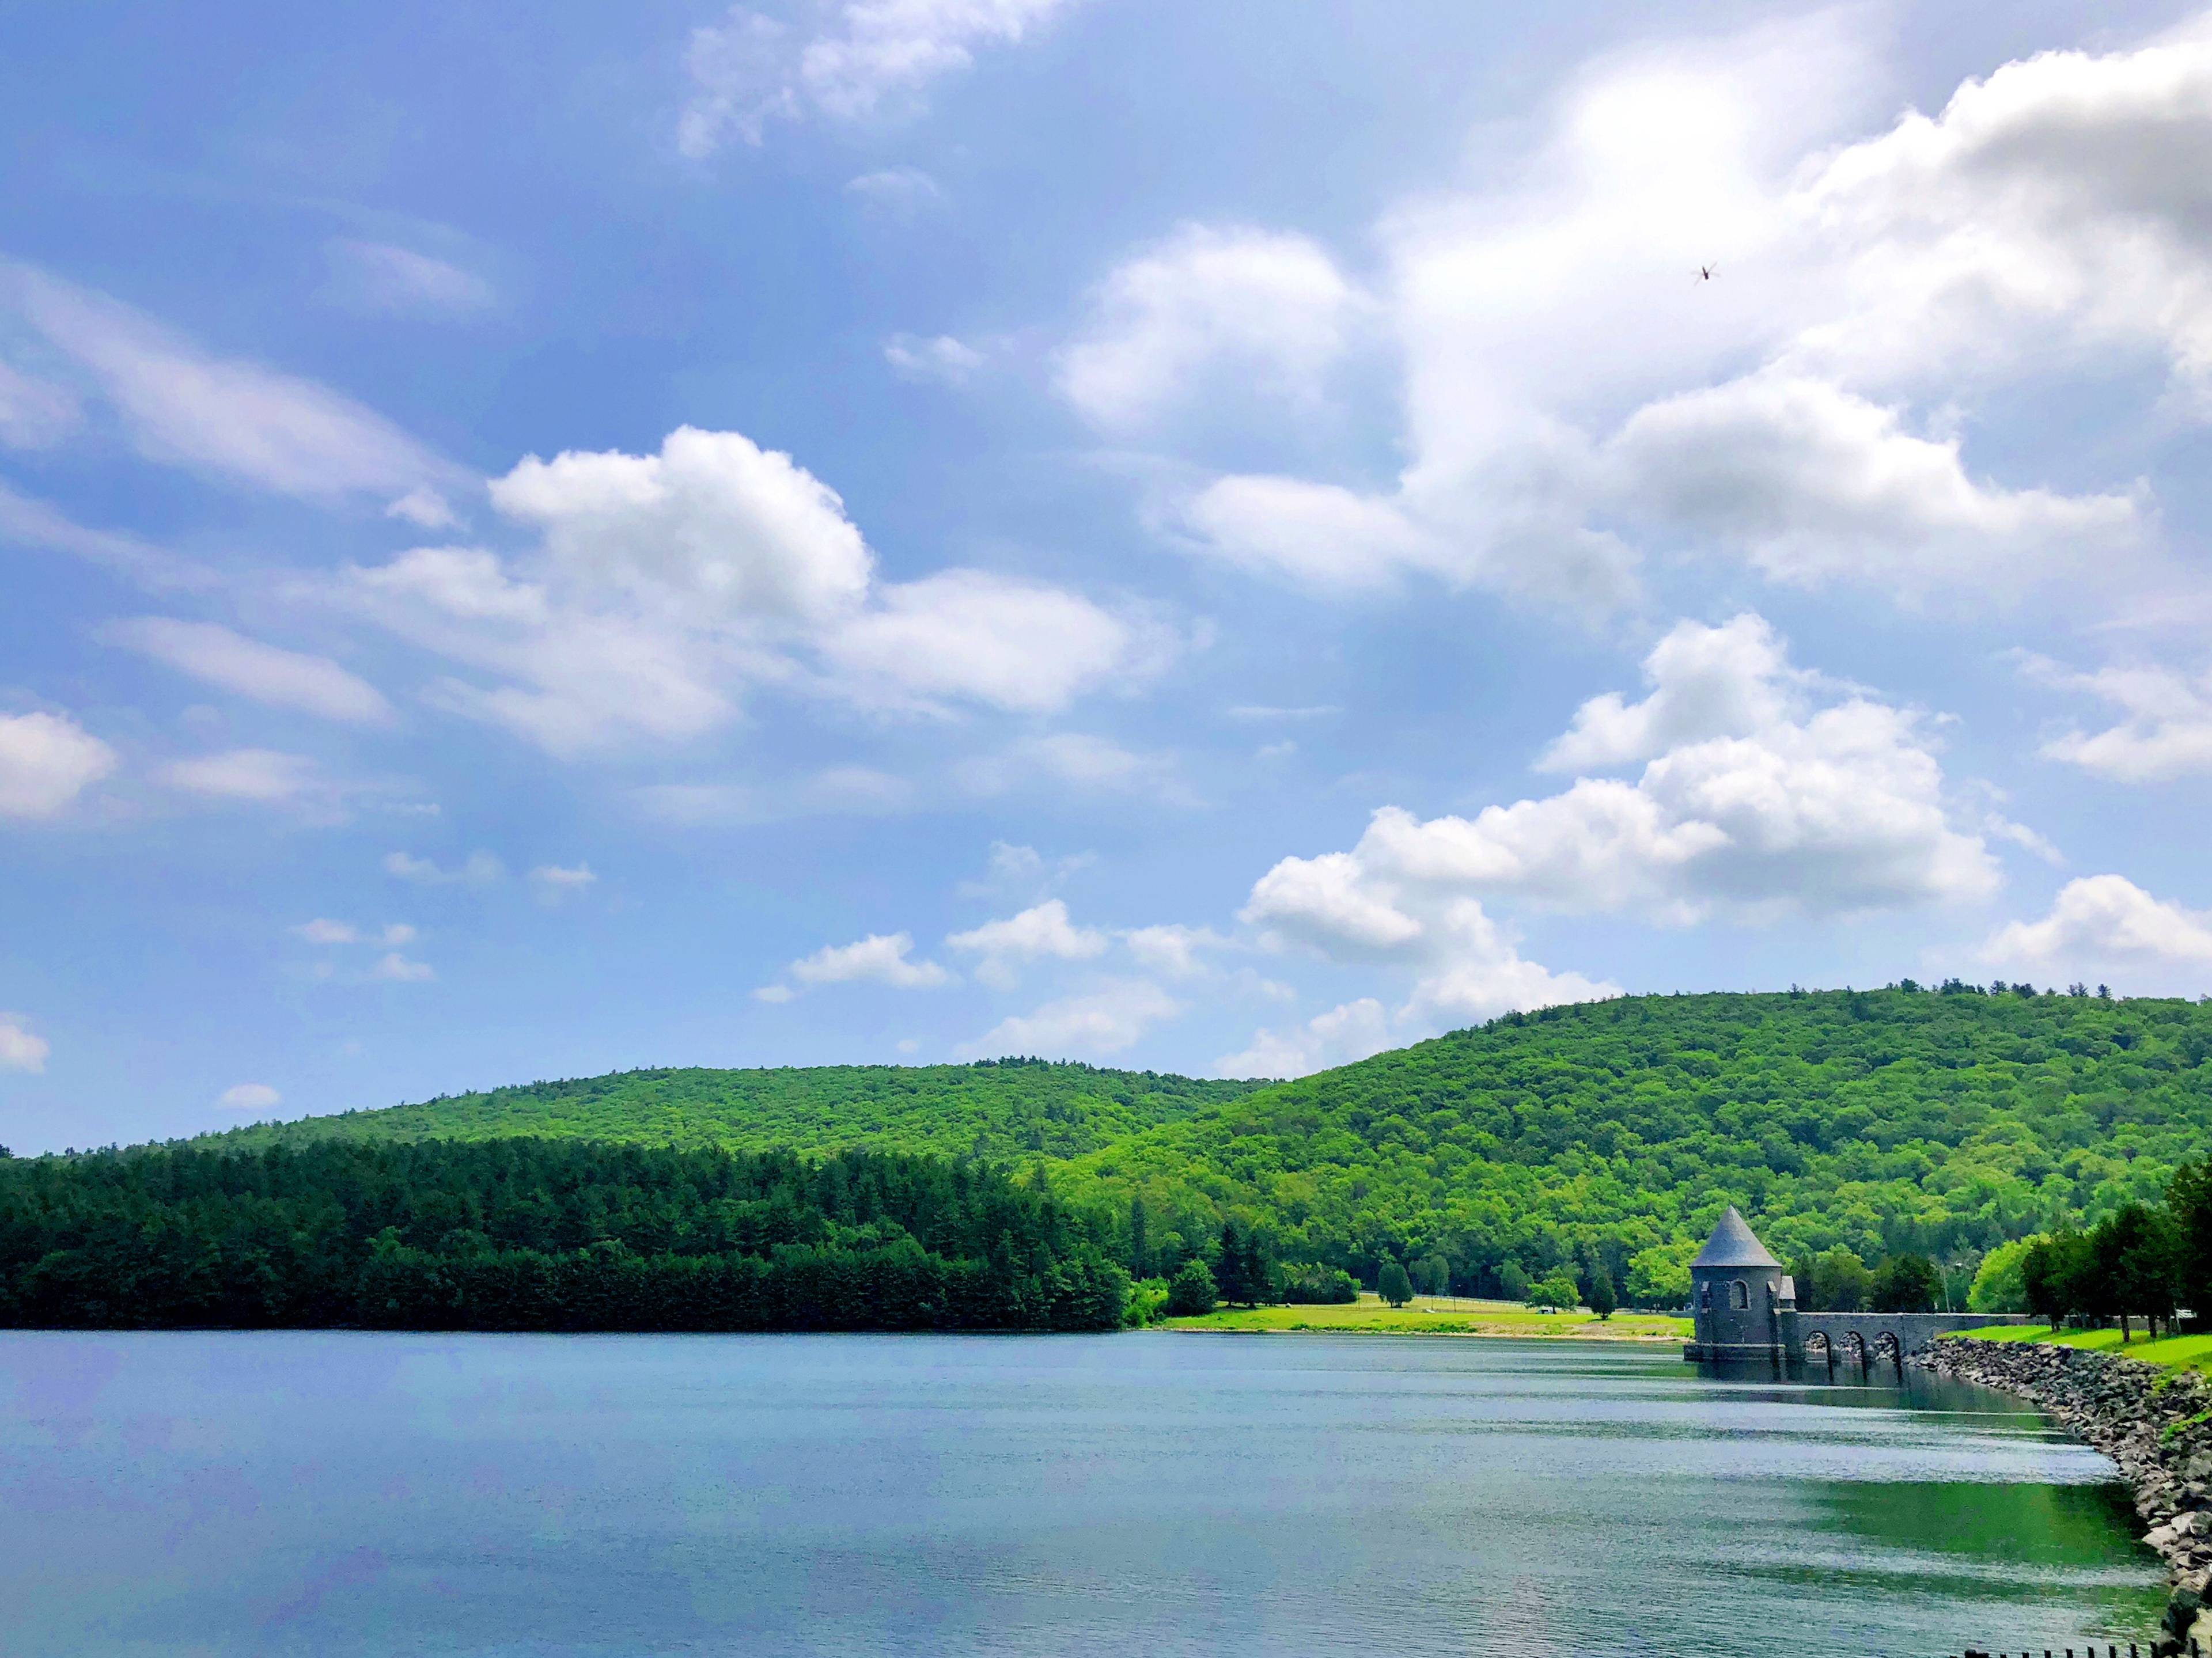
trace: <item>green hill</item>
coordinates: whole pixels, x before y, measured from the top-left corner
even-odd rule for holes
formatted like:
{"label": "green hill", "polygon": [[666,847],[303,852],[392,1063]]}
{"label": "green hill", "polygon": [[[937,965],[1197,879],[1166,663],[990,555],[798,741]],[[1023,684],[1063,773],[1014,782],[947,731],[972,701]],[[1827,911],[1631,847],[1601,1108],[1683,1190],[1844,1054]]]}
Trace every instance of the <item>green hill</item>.
{"label": "green hill", "polygon": [[1257,1222],[1284,1260],[1344,1266],[1370,1284],[1379,1260],[1443,1256],[1458,1291],[1497,1294],[1510,1262],[1533,1278],[1595,1255],[1631,1290],[1673,1281],[1725,1203],[1738,1203],[1784,1259],[1842,1244],[1869,1260],[1910,1248],[1962,1266],[1998,1242],[2156,1196],[2178,1162],[2212,1151],[2212,1004],[2021,995],[1953,988],[1628,998],[1507,1018],[1292,1083],[1261,1086],[1015,1060],[964,1066],[635,1072],[238,1131],[221,1139],[254,1147],[319,1140],[556,1136],[817,1152],[860,1146],[1044,1163],[1066,1196],[1113,1215],[1130,1266],[1149,1271],[1212,1238],[1231,1217]]}
{"label": "green hill", "polygon": [[1965,1262],[2002,1240],[2158,1196],[2175,1164],[2212,1147],[2212,1004],[1986,993],[1960,987],[1955,993],[1901,990],[1630,998],[1507,1018],[1206,1108],[1075,1159],[1059,1179],[1071,1197],[1146,1207],[1147,1236],[1196,1238],[1235,1213],[1267,1223],[1283,1256],[1344,1266],[1369,1281],[1380,1257],[1444,1256],[1457,1289],[1492,1294],[1509,1258],[1534,1278],[1593,1251],[1632,1286],[1686,1260],[1727,1202],[1738,1203],[1784,1259],[1842,1244],[1870,1260],[1906,1248]]}
{"label": "green hill", "polygon": [[1180,1120],[1207,1102],[1226,1102],[1263,1084],[1006,1060],[967,1066],[650,1070],[504,1088],[395,1107],[234,1130],[202,1140],[251,1151],[335,1139],[405,1141],[543,1136],[753,1150],[782,1147],[815,1154],[856,1146],[1010,1161],[1071,1158],[1152,1127]]}

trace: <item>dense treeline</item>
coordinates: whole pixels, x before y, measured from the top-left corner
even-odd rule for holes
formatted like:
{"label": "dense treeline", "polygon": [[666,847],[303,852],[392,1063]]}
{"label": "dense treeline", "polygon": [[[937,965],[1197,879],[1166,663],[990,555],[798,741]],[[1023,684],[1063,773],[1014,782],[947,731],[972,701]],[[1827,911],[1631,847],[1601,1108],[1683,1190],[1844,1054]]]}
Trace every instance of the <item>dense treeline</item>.
{"label": "dense treeline", "polygon": [[2085,1231],[2069,1230],[2032,1242],[2021,1255],[2019,1272],[2025,1309],[2054,1327],[2078,1318],[2101,1324],[2118,1321],[2126,1340],[2133,1317],[2141,1316],[2154,1328],[2184,1306],[2200,1315],[2212,1309],[2212,1163],[2191,1163],[2176,1172],[2162,1204],[2129,1203]]}
{"label": "dense treeline", "polygon": [[[1423,1291],[1681,1306],[1687,1263],[1725,1204],[1736,1203],[1784,1260],[1827,1262],[1831,1294],[1962,1304],[1987,1256],[2009,1288],[1990,1309],[2017,1303],[2018,1240],[2101,1222],[2131,1203],[2156,1204],[2175,1168],[2212,1148],[2212,1005],[1910,981],[1886,990],[1627,998],[1516,1016],[1305,1079],[1264,1087],[1019,1060],[961,1066],[636,1072],[240,1131],[216,1143],[249,1145],[533,1134],[817,1152],[853,1145],[977,1156],[1042,1167],[1068,1202],[1111,1216],[1100,1235],[1132,1276],[1165,1286],[1194,1259],[1217,1269],[1224,1223],[1249,1226],[1280,1269],[1284,1293],[1341,1293],[1340,1273],[1372,1287],[1393,1262]],[[1932,1291],[1914,1266],[1923,1257],[1937,1268]]]}
{"label": "dense treeline", "polygon": [[252,1149],[338,1139],[376,1142],[422,1139],[477,1140],[525,1135],[820,1153],[855,1146],[1003,1161],[1028,1157],[1072,1158],[1151,1127],[1181,1119],[1204,1104],[1236,1098],[1264,1084],[1109,1070],[1081,1064],[1009,1059],[957,1066],[789,1067],[751,1070],[653,1069],[501,1088],[373,1111],[352,1112],[240,1129],[211,1139]]}
{"label": "dense treeline", "polygon": [[2032,1234],[2093,1224],[2134,1202],[2155,1203],[2175,1168],[2212,1145],[2212,1004],[1953,985],[1942,988],[1628,998],[1521,1015],[1201,1109],[1076,1159],[1057,1182],[1074,1199],[1142,1207],[1152,1270],[1169,1272],[1209,1245],[1224,1216],[1249,1218],[1281,1260],[1343,1269],[1373,1286],[1384,1263],[1441,1260],[1453,1292],[1512,1297],[1570,1282],[1589,1292],[1601,1273],[1632,1305],[1680,1307],[1687,1293],[1686,1264],[1725,1205],[1735,1202],[1784,1260],[1845,1250],[1867,1263],[1927,1256],[1941,1268],[1937,1303],[1960,1306],[1984,1252]]}
{"label": "dense treeline", "polygon": [[1129,1280],[1088,1224],[1042,1187],[980,1163],[852,1151],[813,1162],[793,1156],[514,1138],[485,1144],[336,1142],[254,1151],[174,1147],[0,1162],[0,1324],[56,1327],[324,1327],[507,1330],[1111,1329],[1122,1322]]}

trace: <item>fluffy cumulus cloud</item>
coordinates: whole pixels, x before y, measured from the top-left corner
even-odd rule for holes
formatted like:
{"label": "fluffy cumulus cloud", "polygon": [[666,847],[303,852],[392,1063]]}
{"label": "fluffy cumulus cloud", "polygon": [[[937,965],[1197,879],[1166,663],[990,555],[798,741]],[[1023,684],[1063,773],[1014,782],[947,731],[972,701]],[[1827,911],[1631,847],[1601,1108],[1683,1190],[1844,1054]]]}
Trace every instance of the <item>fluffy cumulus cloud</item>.
{"label": "fluffy cumulus cloud", "polygon": [[[1340,963],[1394,965],[1411,974],[1412,993],[1395,1016],[1413,1030],[1485,1018],[1501,1011],[1616,993],[1614,986],[1530,963],[1492,910],[1501,902],[1554,911],[1618,913],[1675,925],[1719,914],[1747,920],[1905,908],[1987,897],[1999,872],[1970,803],[1952,803],[1932,739],[1920,717],[1792,667],[1783,643],[1760,618],[1745,615],[1720,626],[1682,623],[1646,659],[1647,695],[1632,702],[1612,694],[1590,700],[1543,758],[1553,768],[1634,771],[1632,776],[1580,775],[1559,793],[1428,820],[1395,806],[1379,809],[1352,849],[1282,859],[1255,883],[1242,916],[1270,943],[1303,947]],[[1240,1064],[1326,1051],[1313,1032],[1273,1032]]]}
{"label": "fluffy cumulus cloud", "polygon": [[1999,966],[2095,975],[2142,975],[2170,994],[2174,968],[2212,966],[2212,914],[2156,898],[2122,876],[2109,874],[2073,880],[2060,890],[2049,914],[2039,920],[2012,923],[1998,931],[1984,946],[1984,958]]}
{"label": "fluffy cumulus cloud", "polygon": [[[1245,473],[1201,480],[1161,520],[1196,549],[1285,579],[1337,589],[1422,576],[1600,609],[1635,597],[1642,545],[1733,558],[1797,586],[1861,580],[1911,602],[2014,591],[2039,578],[2117,577],[2155,550],[2156,507],[2129,472],[2081,491],[2053,488],[2033,459],[1979,465],[1963,432],[2010,396],[2122,368],[2166,379],[2177,407],[2212,415],[2212,240],[2199,156],[2212,144],[2212,28],[2192,27],[2129,50],[2043,54],[1963,84],[1940,111],[1893,119],[1860,24],[1832,12],[1766,25],[1729,39],[1657,46],[1607,58],[1571,86],[1521,142],[1488,133],[1480,179],[1388,210],[1376,227],[1382,267],[1370,288],[1404,375],[1403,471],[1367,483]],[[1063,390],[1094,415],[1212,395],[1192,365],[1237,359],[1264,302],[1239,303],[1247,281],[1148,251],[1132,258],[1117,330],[1091,323],[1069,349]],[[1311,249],[1312,282],[1285,284],[1291,368],[1322,361],[1343,338],[1324,321],[1358,302],[1326,299],[1327,253]],[[1182,246],[1267,246],[1264,231],[1184,231]]]}
{"label": "fluffy cumulus cloud", "polygon": [[9,1070],[30,1073],[42,1073],[52,1052],[49,1042],[33,1032],[26,1016],[18,1013],[0,1012],[0,1071]]}
{"label": "fluffy cumulus cloud", "polygon": [[839,0],[823,9],[812,27],[799,27],[743,4],[692,33],[685,58],[692,91],[679,118],[677,143],[684,155],[703,158],[734,137],[757,145],[771,121],[817,115],[842,120],[863,120],[892,106],[913,104],[931,83],[971,66],[977,50],[1015,45],[1036,33],[1081,0]]}
{"label": "fluffy cumulus cloud", "polygon": [[1112,980],[1085,991],[1044,1004],[1028,1014],[1009,1017],[960,1050],[965,1057],[1030,1055],[1045,1058],[1103,1058],[1125,1053],[1158,1025],[1179,1017],[1187,1005],[1147,979]]}
{"label": "fluffy cumulus cloud", "polygon": [[109,640],[201,681],[273,706],[293,708],[328,719],[352,723],[380,723],[391,718],[391,706],[375,688],[326,657],[290,651],[246,637],[220,625],[163,617],[145,617],[113,623],[103,632]]}
{"label": "fluffy cumulus cloud", "polygon": [[319,384],[252,362],[217,355],[128,307],[26,265],[0,261],[0,323],[12,319],[76,378],[85,396],[106,405],[134,445],[149,458],[284,495],[321,500],[359,494],[397,495],[457,475],[455,469],[381,416]]}
{"label": "fluffy cumulus cloud", "polygon": [[1109,940],[1102,931],[1073,924],[1065,902],[1054,897],[1006,918],[988,921],[971,930],[953,933],[945,941],[947,948],[977,958],[976,976],[988,983],[1005,987],[1013,983],[1024,966],[1044,960],[1067,962],[1094,959],[1108,950]]}
{"label": "fluffy cumulus cloud", "polygon": [[1116,267],[1100,286],[1085,332],[1065,349],[1059,367],[1058,389],[1076,409],[1103,428],[1140,426],[1203,387],[1220,388],[1231,381],[1307,402],[1318,397],[1325,374],[1342,354],[1360,307],[1359,295],[1325,251],[1304,237],[1249,228],[1191,226]]}
{"label": "fluffy cumulus cloud", "polygon": [[1099,684],[1128,683],[1155,671],[1174,648],[1166,629],[1045,585],[957,568],[898,585],[877,582],[874,557],[836,492],[786,454],[762,449],[740,434],[683,428],[670,434],[657,454],[565,452],[549,460],[531,456],[489,486],[493,507],[543,537],[532,553],[510,558],[481,547],[423,547],[345,575],[341,599],[464,670],[436,679],[426,693],[437,706],[509,728],[558,756],[580,756],[639,735],[672,741],[696,737],[733,719],[747,688],[767,683],[883,711],[948,713],[963,707],[1050,714]]}
{"label": "fluffy cumulus cloud", "polygon": [[[849,944],[826,947],[790,963],[789,974],[807,987],[863,981],[878,983],[902,989],[937,988],[956,982],[953,975],[935,961],[913,959],[914,940],[909,933],[902,932],[891,935],[872,934]],[[770,995],[763,999],[782,999]]]}
{"label": "fluffy cumulus cloud", "polygon": [[42,712],[19,715],[0,715],[0,818],[39,819],[53,817],[67,809],[88,787],[112,774],[118,763],[113,750],[66,716]]}
{"label": "fluffy cumulus cloud", "polygon": [[2041,750],[2047,757],[2074,764],[2102,776],[2124,782],[2146,783],[2212,772],[2212,671],[2191,673],[2150,663],[2078,673],[2042,659],[2031,657],[2024,664],[2031,677],[2055,688],[2087,693],[2118,710],[2122,718],[2101,730],[2085,732],[2076,726],[2052,737]]}
{"label": "fluffy cumulus cloud", "polygon": [[1255,921],[1318,947],[1377,957],[1414,948],[1439,927],[1438,899],[1510,896],[1559,910],[1638,912],[1660,920],[1689,920],[1719,910],[1752,917],[1793,911],[1835,914],[1987,896],[1998,872],[1982,836],[1956,822],[1932,738],[1920,717],[1860,693],[1838,692],[1821,701],[1762,619],[1744,616],[1720,628],[1682,623],[1646,659],[1650,695],[1634,704],[1609,695],[1586,703],[1546,761],[1601,769],[1641,765],[1637,777],[1579,776],[1562,793],[1425,821],[1394,806],[1379,810],[1353,851],[1283,860],[1255,886],[1248,914]]}
{"label": "fluffy cumulus cloud", "polygon": [[242,1112],[258,1112],[272,1109],[281,1102],[281,1093],[272,1086],[259,1083],[243,1083],[227,1089],[219,1096],[218,1103],[226,1109]]}

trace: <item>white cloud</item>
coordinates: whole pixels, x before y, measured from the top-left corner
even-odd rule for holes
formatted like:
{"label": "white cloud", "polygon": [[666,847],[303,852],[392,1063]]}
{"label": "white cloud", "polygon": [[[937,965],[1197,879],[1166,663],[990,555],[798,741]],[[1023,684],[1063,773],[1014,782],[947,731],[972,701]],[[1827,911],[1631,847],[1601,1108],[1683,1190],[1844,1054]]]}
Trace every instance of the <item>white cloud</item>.
{"label": "white cloud", "polygon": [[1187,1006],[1147,980],[1113,981],[1091,991],[1045,1004],[1027,1015],[1010,1017],[960,1051],[967,1057],[1034,1055],[1048,1058],[1109,1056],[1127,1051],[1154,1026],[1180,1016]]}
{"label": "white cloud", "polygon": [[294,932],[309,943],[324,945],[341,945],[356,943],[361,936],[358,929],[351,924],[327,918],[317,918],[292,928]]}
{"label": "white cloud", "polygon": [[987,897],[1009,894],[1032,896],[1042,894],[1097,861],[1094,853],[1083,852],[1047,859],[1032,847],[994,840],[988,851],[986,876],[981,880],[964,880],[957,884],[956,891],[963,897]]}
{"label": "white cloud", "polygon": [[1138,629],[1082,598],[1062,590],[975,571],[957,569],[880,590],[878,605],[852,616],[823,639],[823,650],[863,693],[880,701],[954,697],[1018,712],[1058,713],[1082,692],[1122,674],[1139,672]]}
{"label": "white cloud", "polygon": [[757,145],[769,120],[818,114],[848,121],[869,118],[894,100],[912,103],[932,82],[970,66],[976,49],[1018,43],[1079,0],[836,0],[813,33],[802,30],[744,5],[733,6],[721,22],[693,30],[685,59],[693,90],[678,122],[677,143],[684,155],[704,158],[733,137]]}
{"label": "white cloud", "polygon": [[1372,998],[1363,998],[1340,1005],[1298,1026],[1260,1030],[1246,1050],[1218,1059],[1214,1068],[1218,1075],[1238,1078],[1294,1078],[1366,1058],[1391,1046],[1389,1018],[1382,1004]]}
{"label": "white cloud", "polygon": [[453,469],[380,416],[323,386],[243,361],[214,356],[134,310],[23,264],[0,262],[0,313],[10,312],[85,374],[117,414],[135,445],[150,459],[208,471],[273,492],[312,498],[368,492],[390,495],[453,474]]}
{"label": "white cloud", "polygon": [[1632,706],[1611,695],[1587,702],[1547,762],[1644,762],[1637,780],[1582,777],[1559,794],[1425,822],[1395,806],[1379,809],[1354,851],[1283,861],[1255,886],[1246,918],[1312,945],[1370,956],[1408,948],[1438,925],[1432,905],[1445,895],[1516,896],[1559,910],[1636,912],[1680,922],[1718,910],[1753,918],[1790,913],[1834,914],[1986,897],[1998,884],[1996,865],[1980,835],[1954,821],[1933,744],[1918,716],[1854,692],[1816,708],[1808,676],[1796,672],[1761,619],[1741,616],[1721,629],[1683,623],[1646,658],[1651,696]]}
{"label": "white cloud", "polygon": [[2057,688],[2085,691],[2117,708],[2125,717],[2118,723],[2090,734],[2075,728],[2045,743],[2041,753],[2116,780],[2134,783],[2157,781],[2212,771],[2212,670],[2192,675],[2154,664],[2118,666],[2078,673],[2042,658],[2024,658],[2024,667],[2032,678]]}
{"label": "white cloud", "polygon": [[2114,967],[2153,968],[2212,963],[2212,913],[2188,910],[2173,902],[2157,899],[2120,875],[2106,874],[2069,881],[2059,892],[2048,915],[2038,921],[2009,923],[1984,944],[1982,954],[1987,961],[2091,972]]}
{"label": "white cloud", "polygon": [[1915,597],[1999,574],[2012,584],[2045,570],[2082,568],[2130,550],[2145,528],[2138,500],[2131,494],[2069,496],[2039,489],[2009,490],[1969,478],[1956,438],[1937,440],[1904,430],[1902,412],[1808,376],[1769,372],[1645,405],[1626,422],[1609,445],[1607,487],[1621,506],[1690,537],[1735,549],[1770,576],[1812,586],[1842,577],[1868,580]]}
{"label": "white cloud", "polygon": [[[1372,288],[1404,379],[1403,469],[1395,478],[1234,477],[1200,483],[1153,518],[1196,549],[1277,577],[1339,590],[1417,574],[1601,610],[1635,598],[1643,542],[1732,557],[1798,586],[1856,580],[1910,602],[1984,603],[2048,579],[2124,592],[2158,539],[2155,505],[2133,476],[2065,493],[2017,459],[2018,479],[1976,463],[1972,432],[2021,392],[2046,396],[2076,376],[2166,369],[2181,404],[2212,415],[2212,245],[2195,157],[2212,147],[2212,30],[2196,25],[2128,52],[2045,53],[1965,83],[1941,112],[1887,119],[1893,97],[1857,15],[1832,9],[1713,39],[1644,46],[1601,58],[1527,129],[1486,128],[1467,180],[1389,208],[1376,225],[1383,271]],[[1130,384],[1213,392],[1192,377],[1133,373]]]}
{"label": "white cloud", "polygon": [[796,994],[789,987],[781,984],[770,984],[757,987],[751,993],[755,999],[771,1005],[781,1005],[790,1002]]}
{"label": "white cloud", "polygon": [[0,715],[0,817],[40,818],[54,817],[72,804],[85,789],[113,773],[118,762],[114,750],[64,715],[34,713],[22,715]]}
{"label": "white cloud", "polygon": [[902,166],[873,171],[854,177],[844,185],[845,192],[874,211],[895,218],[908,218],[943,200],[943,191],[934,178],[919,167]]}
{"label": "white cloud", "polygon": [[450,884],[486,885],[502,879],[506,872],[504,865],[495,854],[481,850],[473,853],[457,867],[447,868],[432,860],[398,851],[387,853],[380,862],[385,872],[394,878],[423,885]]}
{"label": "white cloud", "polygon": [[416,548],[381,566],[347,571],[338,597],[408,638],[492,680],[446,677],[425,691],[435,706],[512,729],[558,756],[573,756],[641,734],[671,742],[699,736],[734,717],[741,688],[763,682],[889,712],[950,714],[952,702],[1032,712],[1056,710],[1084,689],[1133,684],[1162,665],[1176,645],[1166,629],[1053,587],[970,570],[951,570],[903,584],[875,586],[872,556],[836,493],[784,454],[763,450],[739,434],[678,428],[655,455],[566,452],[550,462],[531,457],[489,487],[495,507],[544,531],[538,553],[512,563],[482,548]]}
{"label": "white cloud", "polygon": [[1231,383],[1267,396],[1309,404],[1319,397],[1324,375],[1342,354],[1363,301],[1326,252],[1305,237],[1241,227],[1222,228],[1190,225],[1118,266],[1099,286],[1086,329],[1062,354],[1058,375],[1059,391],[1083,416],[1103,428],[1122,428],[1145,425],[1208,386],[1218,392]]}
{"label": "white cloud", "polygon": [[328,799],[333,787],[311,758],[273,750],[249,747],[169,762],[157,772],[157,780],[170,789],[207,797],[269,804]]}
{"label": "white cloud", "polygon": [[395,982],[420,982],[431,981],[436,977],[434,968],[422,962],[407,958],[396,950],[382,956],[372,968],[370,976],[376,980]]}
{"label": "white cloud", "polygon": [[1786,647],[1763,618],[1747,612],[1718,627],[1680,623],[1655,647],[1644,665],[1645,680],[1654,688],[1649,698],[1631,707],[1613,692],[1593,698],[1578,708],[1569,732],[1555,741],[1536,763],[1542,769],[1610,768],[1653,757],[1679,745],[1773,726],[1786,720],[1797,694],[1814,678],[1788,665]]}
{"label": "white cloud", "polygon": [[43,1072],[51,1053],[50,1043],[30,1030],[27,1017],[19,1013],[0,1012],[0,1070],[12,1070],[36,1074]]}
{"label": "white cloud", "polygon": [[0,359],[0,446],[31,450],[47,448],[76,429],[82,419],[77,401],[66,389],[33,378]]}
{"label": "white cloud", "polygon": [[1054,897],[1007,917],[947,937],[947,948],[981,957],[975,974],[985,982],[1004,987],[1016,981],[1020,966],[1042,959],[1073,961],[1093,959],[1105,951],[1109,942],[1103,932],[1072,924],[1065,901]]}
{"label": "white cloud", "polygon": [[982,352],[949,334],[927,337],[902,333],[887,339],[883,349],[885,361],[904,378],[919,380],[936,380],[951,385],[965,384],[988,361]]}
{"label": "white cloud", "polygon": [[385,516],[415,525],[417,528],[436,531],[458,527],[460,519],[443,495],[428,486],[420,486],[387,504]]}
{"label": "white cloud", "polygon": [[219,625],[162,617],[146,617],[115,623],[102,630],[102,636],[201,680],[270,705],[296,708],[328,719],[354,723],[380,723],[391,718],[391,706],[375,688],[326,657],[293,652],[242,636]]}
{"label": "white cloud", "polygon": [[1192,978],[1206,970],[1203,954],[1225,947],[1227,941],[1209,928],[1175,924],[1158,924],[1125,931],[1119,935],[1133,956],[1147,971],[1174,978]]}
{"label": "white cloud", "polygon": [[495,298],[491,285],[479,275],[444,260],[395,245],[341,238],[325,244],[331,271],[331,295],[343,304],[365,311],[432,315],[465,315],[488,308]]}
{"label": "white cloud", "polygon": [[563,897],[581,894],[597,883],[598,878],[586,862],[572,866],[549,864],[538,866],[530,871],[529,879],[538,890],[543,902],[556,904]]}
{"label": "white cloud", "polygon": [[933,988],[955,983],[953,975],[935,962],[909,960],[914,941],[908,932],[871,936],[843,946],[827,946],[790,964],[791,975],[806,985],[866,981],[880,983],[900,988]]}
{"label": "white cloud", "polygon": [[218,1103],[225,1108],[238,1111],[263,1111],[272,1109],[282,1102],[278,1090],[264,1084],[246,1083],[234,1085],[224,1090],[219,1097]]}
{"label": "white cloud", "polygon": [[668,434],[658,456],[565,451],[549,462],[532,455],[489,486],[494,506],[510,517],[542,526],[553,564],[572,580],[623,592],[657,610],[665,606],[714,615],[821,619],[858,602],[868,587],[872,559],[836,493],[782,452],[763,450],[738,433],[703,431],[686,426]]}

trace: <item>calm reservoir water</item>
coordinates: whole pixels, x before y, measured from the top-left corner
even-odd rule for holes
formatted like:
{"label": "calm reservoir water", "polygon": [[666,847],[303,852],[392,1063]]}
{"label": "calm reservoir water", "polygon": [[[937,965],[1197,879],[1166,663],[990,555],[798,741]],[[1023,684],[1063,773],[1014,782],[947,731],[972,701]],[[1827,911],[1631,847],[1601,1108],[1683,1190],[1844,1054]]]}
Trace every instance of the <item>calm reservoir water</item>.
{"label": "calm reservoir water", "polygon": [[338,1333],[101,1335],[0,1333],[0,1649],[16,1658],[102,1655],[821,1654],[1356,1655],[1926,1655],[2149,1638],[2163,1593],[2108,1463],[2000,1396],[1916,1380],[1910,1390],[1698,1374],[1667,1351],[1474,1340],[1143,1334],[1097,1338],[434,1338]]}

